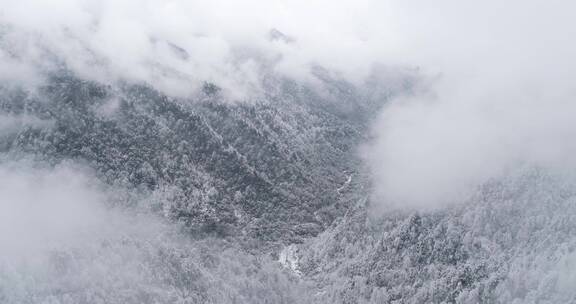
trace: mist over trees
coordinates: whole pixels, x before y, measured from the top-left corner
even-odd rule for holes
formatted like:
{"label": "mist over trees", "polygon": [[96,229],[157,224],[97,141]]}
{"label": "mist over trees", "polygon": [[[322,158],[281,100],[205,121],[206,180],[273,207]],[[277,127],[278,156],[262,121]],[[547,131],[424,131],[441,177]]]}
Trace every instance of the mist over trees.
{"label": "mist over trees", "polygon": [[576,66],[572,4],[562,1],[486,1],[472,4],[459,1],[320,1],[89,0],[0,0],[0,303],[319,303],[571,303],[576,301],[576,229],[575,86]]}

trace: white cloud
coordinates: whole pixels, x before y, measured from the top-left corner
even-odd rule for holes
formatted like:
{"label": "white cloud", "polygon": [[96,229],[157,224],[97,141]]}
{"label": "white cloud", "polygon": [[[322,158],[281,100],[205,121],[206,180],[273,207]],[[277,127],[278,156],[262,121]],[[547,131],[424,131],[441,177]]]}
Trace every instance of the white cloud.
{"label": "white cloud", "polygon": [[113,226],[123,225],[130,228],[128,218],[120,218],[120,213],[115,213],[106,208],[107,196],[93,179],[81,168],[69,165],[61,165],[52,169],[35,167],[33,163],[25,161],[11,162],[2,161],[0,165],[0,264],[14,262],[16,258],[22,258],[26,255],[33,257],[61,248],[71,248],[82,247],[103,237],[107,238],[120,235]]}
{"label": "white cloud", "polygon": [[[301,80],[309,78],[311,65],[320,65],[339,73],[349,80],[358,81],[368,74],[373,63],[384,57],[383,53],[392,40],[390,33],[382,21],[386,14],[386,7],[378,1],[365,0],[357,1],[294,1],[274,0],[270,1],[186,0],[50,0],[0,0],[0,22],[4,27],[4,35],[0,40],[4,48],[17,55],[10,63],[27,62],[27,70],[45,66],[45,54],[53,54],[63,60],[70,68],[86,78],[108,81],[119,79],[147,82],[169,93],[179,95],[189,94],[205,81],[214,82],[239,96],[258,89],[263,65],[283,75]],[[269,39],[269,31],[276,29],[293,38],[291,42]]]}
{"label": "white cloud", "polygon": [[376,198],[388,206],[425,208],[441,206],[446,202],[458,200],[486,181],[496,178],[520,165],[530,165],[548,168],[576,168],[576,145],[572,139],[576,133],[576,86],[573,82],[576,76],[576,44],[572,38],[576,30],[576,21],[570,16],[576,5],[568,1],[498,1],[466,2],[451,0],[430,2],[415,0],[394,3],[395,26],[403,40],[395,61],[420,66],[426,73],[438,76],[415,94],[393,101],[385,110],[375,128],[377,139],[366,152],[374,170]]}

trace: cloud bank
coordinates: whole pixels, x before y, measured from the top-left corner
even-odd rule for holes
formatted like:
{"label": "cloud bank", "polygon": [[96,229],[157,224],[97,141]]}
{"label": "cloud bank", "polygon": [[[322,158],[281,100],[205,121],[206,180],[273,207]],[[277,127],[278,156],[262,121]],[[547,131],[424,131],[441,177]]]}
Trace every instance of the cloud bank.
{"label": "cloud bank", "polygon": [[430,79],[417,90],[390,103],[374,128],[376,141],[365,151],[375,177],[374,187],[377,200],[390,207],[430,208],[461,200],[484,183],[496,179],[522,166],[533,166],[555,170],[576,168],[576,145],[573,140],[576,134],[576,83],[575,41],[576,21],[570,16],[576,5],[568,1],[499,1],[465,2],[450,0],[430,2],[413,0],[393,2],[394,27],[402,41],[394,59],[398,63],[418,65]]}
{"label": "cloud bank", "polygon": [[137,216],[128,216],[119,208],[110,208],[116,194],[107,190],[84,168],[73,164],[63,163],[53,168],[45,167],[31,161],[24,160],[14,161],[2,157],[0,164],[0,266],[30,260],[47,254],[55,250],[87,247],[104,240],[120,239],[129,235],[138,234],[149,235],[159,228],[159,223],[147,218],[141,223]]}
{"label": "cloud bank", "polygon": [[0,80],[22,81],[43,80],[40,74],[63,66],[88,79],[108,82],[120,80],[146,83],[173,95],[186,95],[194,92],[205,82],[214,83],[226,89],[229,94],[240,97],[259,89],[264,78],[271,73],[301,81],[314,81],[310,70],[316,66],[324,67],[350,81],[362,81],[371,71],[373,64],[385,58],[382,54],[394,40],[382,20],[385,16],[386,4],[371,0],[349,1],[295,1],[275,0],[271,1],[183,0],[48,0],[0,0],[0,64],[7,68],[0,71]]}

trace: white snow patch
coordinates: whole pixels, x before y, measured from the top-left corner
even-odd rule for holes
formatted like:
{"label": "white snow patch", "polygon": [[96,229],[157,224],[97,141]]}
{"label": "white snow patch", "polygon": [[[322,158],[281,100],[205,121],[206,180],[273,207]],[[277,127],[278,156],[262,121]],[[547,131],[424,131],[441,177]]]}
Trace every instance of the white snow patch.
{"label": "white snow patch", "polygon": [[353,175],[349,175],[346,182],[340,187],[337,190],[338,193],[340,194],[342,190],[343,190],[349,186],[352,180]]}
{"label": "white snow patch", "polygon": [[298,276],[299,276],[303,275],[299,269],[299,259],[297,255],[298,247],[297,249],[296,245],[293,244],[286,247],[280,252],[279,261],[285,268],[289,269]]}

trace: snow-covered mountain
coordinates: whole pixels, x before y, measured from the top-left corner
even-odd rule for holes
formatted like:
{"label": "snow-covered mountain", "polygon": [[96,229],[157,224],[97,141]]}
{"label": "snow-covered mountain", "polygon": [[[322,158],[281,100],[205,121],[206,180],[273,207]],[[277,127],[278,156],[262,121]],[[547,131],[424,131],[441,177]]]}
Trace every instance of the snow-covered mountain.
{"label": "snow-covered mountain", "polygon": [[422,0],[259,1],[197,0],[0,0],[0,304],[264,303],[576,303],[576,171],[574,59],[572,5],[555,1],[485,1],[474,3],[446,0],[431,4]]}
{"label": "snow-covered mountain", "polygon": [[[3,124],[1,142],[3,178],[7,182],[16,179],[16,191],[9,185],[2,187],[3,211],[11,214],[31,213],[30,220],[44,217],[33,205],[42,203],[42,198],[19,199],[30,191],[33,197],[47,193],[48,220],[30,224],[30,229],[46,230],[50,233],[39,248],[32,248],[30,256],[18,257],[8,255],[1,265],[5,275],[1,281],[0,295],[8,303],[56,301],[130,303],[214,302],[225,303],[237,301],[254,303],[308,301],[306,283],[284,269],[278,261],[278,255],[284,246],[301,243],[319,234],[345,213],[356,198],[362,186],[349,181],[362,170],[356,149],[364,139],[370,120],[386,98],[410,87],[413,80],[409,74],[386,87],[376,76],[361,90],[351,84],[318,74],[323,83],[321,90],[284,79],[270,79],[270,89],[263,98],[247,102],[234,102],[221,95],[217,86],[208,83],[200,94],[188,99],[170,97],[148,86],[131,84],[108,86],[84,80],[67,71],[61,71],[49,77],[45,85],[34,88],[3,86],[0,101]],[[6,239],[12,238],[9,231],[26,225],[7,224]],[[61,230],[74,230],[72,234],[51,230],[61,218]],[[26,238],[31,231],[15,231],[13,238]]]}
{"label": "snow-covered mountain", "polygon": [[[380,216],[371,207],[369,172],[356,156],[379,100],[411,88],[412,77],[394,84],[378,83],[379,90],[360,91],[350,84],[325,78],[325,92],[284,80],[276,80],[274,89],[266,98],[249,103],[231,103],[218,93],[217,87],[209,84],[196,100],[173,99],[149,87],[128,84],[116,87],[101,85],[64,73],[52,77],[48,84],[33,91],[4,86],[1,99],[2,119],[2,177],[3,212],[6,218],[0,295],[5,303],[175,303],[248,303],[419,303],[428,302],[439,303],[568,303],[574,299],[572,271],[574,238],[574,179],[531,168],[486,185],[463,203],[429,212],[399,211]],[[30,238],[41,244],[16,246],[12,238]],[[26,254],[13,254],[18,249],[26,248]],[[30,199],[20,199],[27,192],[33,193]],[[44,199],[46,205],[33,205]]]}

